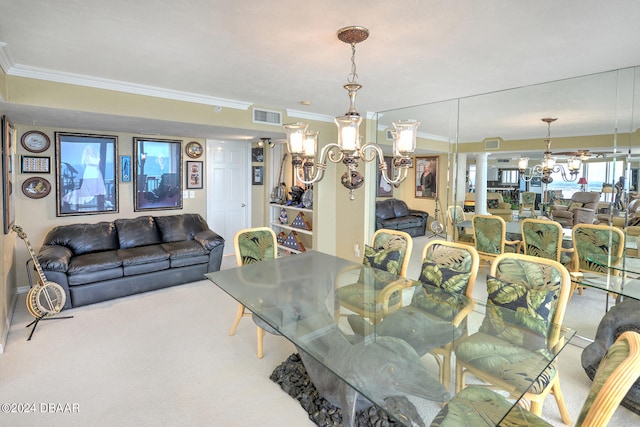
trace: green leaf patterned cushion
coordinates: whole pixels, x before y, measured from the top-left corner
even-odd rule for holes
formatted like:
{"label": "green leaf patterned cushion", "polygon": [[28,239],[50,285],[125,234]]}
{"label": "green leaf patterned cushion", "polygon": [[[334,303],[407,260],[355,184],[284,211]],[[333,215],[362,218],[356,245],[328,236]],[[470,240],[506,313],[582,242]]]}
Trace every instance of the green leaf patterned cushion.
{"label": "green leaf patterned cushion", "polygon": [[368,245],[365,245],[365,250],[363,262],[364,265],[387,271],[388,272],[394,274],[400,274],[401,267],[405,252],[404,250],[398,249],[382,248],[376,249]]}
{"label": "green leaf patterned cushion", "polygon": [[490,209],[495,209],[499,208],[499,200],[497,199],[488,199],[487,202],[487,208]]}
{"label": "green leaf patterned cushion", "polygon": [[266,259],[273,259],[274,257],[275,243],[272,234],[267,231],[254,231],[241,234],[238,239],[238,243],[243,265],[260,262]]}
{"label": "green leaf patterned cushion", "polygon": [[420,282],[443,289],[444,290],[453,293],[465,293],[472,272],[462,272],[451,269],[430,261],[423,261],[421,272],[419,279]]}
{"label": "green leaf patterned cushion", "polygon": [[487,286],[488,294],[487,313],[479,331],[494,335],[520,346],[532,349],[544,348],[552,315],[555,310],[555,303],[557,299],[557,294],[549,289],[532,289],[523,284],[507,282],[491,276],[487,276]]}
{"label": "green leaf patterned cushion", "polygon": [[583,203],[573,202],[569,205],[568,210],[568,211],[572,212],[574,209],[583,207]]}
{"label": "green leaf patterned cushion", "polygon": [[453,293],[438,289],[431,288],[428,292],[425,287],[420,286],[415,289],[412,299],[411,305],[434,315],[443,320],[450,321],[464,308],[469,304],[468,300],[460,293]]}
{"label": "green leaf patterned cushion", "polygon": [[622,243],[617,233],[613,233],[608,229],[604,229],[590,228],[577,226],[573,231],[574,249],[578,254],[579,266],[580,270],[585,270],[595,272],[607,273],[607,268],[588,260],[586,256],[593,255],[606,255],[610,253],[616,253],[619,247]]}

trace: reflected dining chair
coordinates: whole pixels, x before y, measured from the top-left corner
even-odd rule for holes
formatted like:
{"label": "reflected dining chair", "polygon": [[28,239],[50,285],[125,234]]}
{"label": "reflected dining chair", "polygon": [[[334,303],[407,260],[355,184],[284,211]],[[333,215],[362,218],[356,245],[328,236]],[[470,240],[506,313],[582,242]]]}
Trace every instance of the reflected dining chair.
{"label": "reflected dining chair", "polygon": [[563,230],[559,223],[546,219],[540,219],[526,218],[521,223],[522,248],[524,254],[550,259],[557,261],[568,268],[570,268],[572,262],[573,248],[563,248]]}
{"label": "reflected dining chair", "polygon": [[448,206],[447,214],[450,226],[452,227],[453,241],[458,242],[470,244],[474,245],[473,238],[473,234],[468,233],[464,233],[464,228],[459,227],[458,225],[463,222],[467,219],[465,215],[462,207],[453,205],[455,206]]}
{"label": "reflected dining chair", "polygon": [[[502,254],[493,261],[487,281],[488,297],[485,316],[479,331],[461,340],[455,346],[456,364],[456,393],[460,392],[466,385],[466,375],[470,373],[490,387],[506,391],[514,398],[522,397],[521,405],[529,405],[535,415],[541,415],[543,402],[550,392],[554,395],[563,422],[569,425],[571,421],[561,392],[558,369],[555,362],[550,364],[549,351],[559,343],[561,331],[551,325],[562,325],[571,285],[568,270],[557,261],[521,254]],[[543,373],[538,376],[541,366],[547,366]]]}
{"label": "reflected dining chair", "polygon": [[515,240],[511,241],[506,239],[506,222],[500,216],[492,215],[477,214],[472,217],[473,232],[476,249],[481,259],[490,263],[498,256],[509,251],[515,253],[520,252],[521,240]]}
{"label": "reflected dining chair", "polygon": [[[346,316],[353,313],[341,313],[341,307],[375,323],[379,322],[385,314],[399,307],[402,303],[401,296],[402,290],[398,288],[396,282],[390,284],[385,280],[377,281],[373,270],[373,286],[365,286],[362,270],[358,282],[340,286],[336,291],[336,320],[341,316]],[[398,276],[405,277],[413,247],[413,240],[408,233],[396,230],[380,229],[373,234],[370,245],[365,245],[365,251],[363,259],[363,265],[386,271]]]}
{"label": "reflected dining chair", "polygon": [[[234,237],[234,246],[237,265],[240,267],[244,265],[261,262],[265,260],[277,258],[278,254],[277,249],[277,241],[275,233],[270,227],[256,227],[254,228],[239,230]],[[234,335],[241,319],[246,316],[251,316],[256,324],[257,328],[257,357],[261,359],[263,356],[263,341],[265,333],[265,329],[271,333],[278,334],[276,332],[246,309],[245,305],[239,304],[235,320],[229,333],[230,337]]]}
{"label": "reflected dining chair", "polygon": [[[466,319],[472,306],[467,310],[459,304],[460,300],[455,295],[465,295],[470,303],[473,299],[472,295],[477,276],[479,264],[479,257],[475,248],[467,244],[438,240],[432,240],[426,244],[423,250],[420,276],[418,280],[428,286],[420,286],[415,289],[412,299],[411,306],[419,309],[439,319],[451,322],[454,326],[462,329],[462,336],[467,336]],[[440,368],[440,380],[444,387],[448,389],[451,378],[451,355],[455,341],[430,351]]]}
{"label": "reflected dining chair", "polygon": [[530,212],[531,218],[534,218],[536,214],[535,211],[535,206],[536,192],[521,192],[521,201],[519,209],[519,215],[518,213],[519,218],[522,218],[523,213],[527,210]]}
{"label": "reflected dining chair", "polygon": [[[616,341],[609,349],[599,365],[590,390],[581,410],[576,426],[583,427],[606,427],[618,406],[640,375],[640,334],[633,331],[626,331],[620,335]],[[553,426],[541,418],[516,405],[503,419],[504,414],[512,407],[512,403],[500,394],[483,387],[469,386],[452,398],[434,419],[430,427],[441,427],[473,426],[477,427],[501,425],[510,426],[534,426],[547,427]]]}
{"label": "reflected dining chair", "polygon": [[613,275],[618,275],[619,271],[596,263],[588,259],[590,255],[611,256],[612,261],[612,265],[617,265],[621,262],[625,247],[625,243],[624,233],[618,228],[600,224],[577,224],[572,229],[572,236],[574,255],[570,269],[572,278],[572,296],[576,288],[581,296],[584,287],[579,284],[584,272],[601,274],[605,275],[609,273]]}

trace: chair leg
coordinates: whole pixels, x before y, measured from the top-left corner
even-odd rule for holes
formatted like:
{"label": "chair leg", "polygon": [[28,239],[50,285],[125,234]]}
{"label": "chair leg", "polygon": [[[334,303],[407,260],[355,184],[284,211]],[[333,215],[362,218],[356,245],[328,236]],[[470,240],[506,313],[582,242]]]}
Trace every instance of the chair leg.
{"label": "chair leg", "polygon": [[257,356],[260,359],[264,358],[263,357],[263,341],[265,333],[264,329],[260,327],[257,327],[257,343],[258,341]]}
{"label": "chair leg", "polygon": [[464,388],[465,384],[465,373],[464,369],[461,364],[457,363],[456,362],[456,367],[455,390],[456,394],[457,394]]}
{"label": "chair leg", "polygon": [[245,312],[245,307],[241,304],[239,304],[238,307],[237,314],[231,329],[229,333],[230,337],[234,335],[241,319],[244,316]]}
{"label": "chair leg", "polygon": [[565,403],[563,395],[561,391],[559,377],[556,371],[556,378],[555,383],[552,387],[551,391],[555,398],[563,423],[567,425],[571,425],[572,424],[570,416]]}

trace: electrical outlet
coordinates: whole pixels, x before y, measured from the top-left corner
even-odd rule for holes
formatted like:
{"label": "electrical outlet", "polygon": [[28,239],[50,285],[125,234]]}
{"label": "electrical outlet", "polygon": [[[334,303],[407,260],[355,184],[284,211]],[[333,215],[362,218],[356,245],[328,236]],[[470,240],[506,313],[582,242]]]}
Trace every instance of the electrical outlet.
{"label": "electrical outlet", "polygon": [[360,249],[358,244],[355,244],[354,247],[354,253],[356,257],[360,257]]}

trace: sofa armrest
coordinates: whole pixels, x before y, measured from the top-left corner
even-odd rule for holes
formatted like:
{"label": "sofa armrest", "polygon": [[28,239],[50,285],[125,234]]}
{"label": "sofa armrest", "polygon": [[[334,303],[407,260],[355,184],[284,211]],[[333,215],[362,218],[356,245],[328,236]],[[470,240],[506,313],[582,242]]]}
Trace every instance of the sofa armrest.
{"label": "sofa armrest", "polygon": [[205,249],[210,250],[220,245],[224,245],[225,240],[218,234],[211,230],[206,230],[199,232],[194,236],[194,240],[198,241]]}
{"label": "sofa armrest", "polygon": [[429,215],[428,212],[418,210],[414,210],[410,209],[409,211],[409,215],[418,216],[424,218],[422,219],[427,219]]}
{"label": "sofa armrest", "polygon": [[555,204],[553,206],[553,211],[556,212],[568,211],[568,207],[567,205]]}
{"label": "sofa armrest", "polygon": [[73,252],[68,247],[57,245],[45,245],[40,250],[38,254],[38,259],[43,270],[62,272],[67,272],[71,258],[73,256]]}
{"label": "sofa armrest", "polygon": [[575,208],[573,211],[574,225],[583,223],[592,224],[595,218],[595,209],[579,208]]}
{"label": "sofa armrest", "polygon": [[506,202],[499,202],[499,209],[506,209],[511,210],[511,204]]}

